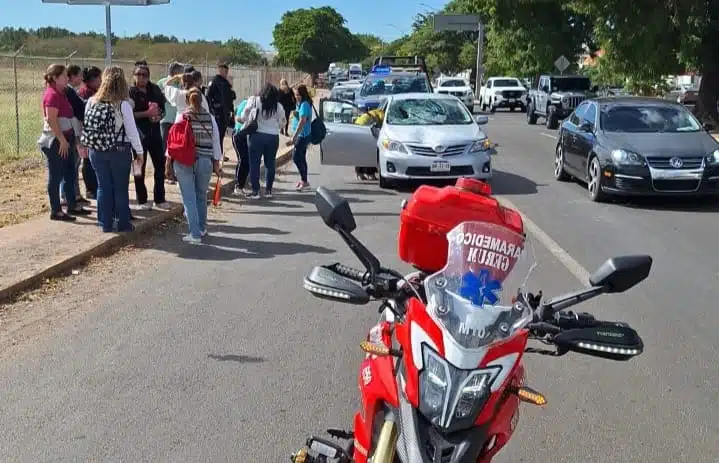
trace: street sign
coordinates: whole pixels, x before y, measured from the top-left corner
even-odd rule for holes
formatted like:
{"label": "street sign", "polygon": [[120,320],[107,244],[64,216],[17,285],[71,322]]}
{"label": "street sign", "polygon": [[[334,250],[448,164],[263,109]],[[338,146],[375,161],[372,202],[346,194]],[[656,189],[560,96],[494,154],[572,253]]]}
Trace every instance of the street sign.
{"label": "street sign", "polygon": [[475,15],[433,15],[433,23],[435,32],[450,31],[463,32],[467,31],[476,32],[479,26],[479,17]]}
{"label": "street sign", "polygon": [[554,62],[554,66],[558,69],[560,73],[563,73],[570,65],[571,64],[567,58],[563,55],[562,55]]}
{"label": "street sign", "polygon": [[71,6],[86,5],[105,6],[106,28],[106,34],[105,43],[106,53],[105,62],[106,66],[110,66],[112,61],[112,45],[111,40],[112,36],[111,25],[111,6],[148,6],[169,4],[171,0],[41,0],[42,3],[53,4],[65,4]]}

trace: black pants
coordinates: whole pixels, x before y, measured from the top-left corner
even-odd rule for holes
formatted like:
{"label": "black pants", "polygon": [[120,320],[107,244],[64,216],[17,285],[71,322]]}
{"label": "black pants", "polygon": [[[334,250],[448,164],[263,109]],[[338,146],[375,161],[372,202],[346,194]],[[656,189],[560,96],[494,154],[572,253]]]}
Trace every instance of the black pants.
{"label": "black pants", "polygon": [[227,121],[225,117],[219,116],[215,116],[215,121],[217,125],[219,134],[221,151],[224,155],[224,140],[227,130]]}
{"label": "black pants", "polygon": [[145,176],[145,172],[148,156],[152,159],[154,170],[154,181],[153,198],[155,203],[165,203],[164,169],[165,165],[165,153],[163,140],[159,128],[152,128],[144,139],[143,144],[144,152],[142,170],[142,175],[134,178],[135,187],[138,204],[145,204],[148,199],[148,193],[144,182]]}
{"label": "black pants", "polygon": [[233,146],[237,155],[238,159],[236,170],[236,179],[238,188],[244,188],[246,184],[249,173],[250,166],[249,165],[249,159],[248,136],[240,136],[239,131],[234,133],[232,138]]}
{"label": "black pants", "polygon": [[163,144],[163,151],[166,151],[167,147],[167,140],[169,133],[170,128],[173,124],[174,123],[162,122],[161,125],[161,133]]}
{"label": "black pants", "polygon": [[83,180],[86,190],[86,195],[96,197],[98,183],[95,171],[88,157],[82,160],[81,173],[82,171]]}

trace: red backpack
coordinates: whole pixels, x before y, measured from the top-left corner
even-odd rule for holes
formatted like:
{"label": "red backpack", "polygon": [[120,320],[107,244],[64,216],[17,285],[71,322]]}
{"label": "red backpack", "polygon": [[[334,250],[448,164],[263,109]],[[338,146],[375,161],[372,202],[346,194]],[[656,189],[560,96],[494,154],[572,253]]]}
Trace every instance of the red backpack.
{"label": "red backpack", "polygon": [[192,166],[196,160],[196,149],[195,138],[192,127],[190,116],[184,115],[183,119],[179,122],[174,123],[170,128],[167,141],[167,152],[169,157],[180,164],[187,166]]}

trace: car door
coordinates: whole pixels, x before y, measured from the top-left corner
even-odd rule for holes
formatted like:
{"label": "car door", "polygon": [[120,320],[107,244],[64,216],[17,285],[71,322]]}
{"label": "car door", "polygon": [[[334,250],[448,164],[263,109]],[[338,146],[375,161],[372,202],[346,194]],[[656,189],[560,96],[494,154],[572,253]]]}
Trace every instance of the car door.
{"label": "car door", "polygon": [[581,165],[579,158],[578,138],[579,126],[581,123],[581,118],[588,106],[588,102],[582,102],[562,125],[562,129],[560,135],[560,143],[562,143],[564,154],[564,161],[567,168],[575,174],[580,171]]}
{"label": "car door", "polygon": [[546,107],[546,94],[544,91],[544,89],[547,84],[547,78],[541,77],[538,83],[536,96],[535,101],[535,109],[543,113]]}
{"label": "car door", "polygon": [[364,125],[356,124],[357,118],[365,113],[355,105],[346,101],[324,99],[320,101],[320,115],[327,130],[326,137],[320,144],[321,165],[348,166],[376,166],[376,159],[377,141],[372,132],[372,124]]}
{"label": "car door", "polygon": [[576,156],[578,167],[582,173],[587,172],[588,159],[596,141],[596,137],[594,131],[596,127],[597,111],[596,103],[590,102],[587,105],[587,109],[580,116],[581,123],[588,123],[590,126],[590,131],[581,131],[577,126],[576,145]]}

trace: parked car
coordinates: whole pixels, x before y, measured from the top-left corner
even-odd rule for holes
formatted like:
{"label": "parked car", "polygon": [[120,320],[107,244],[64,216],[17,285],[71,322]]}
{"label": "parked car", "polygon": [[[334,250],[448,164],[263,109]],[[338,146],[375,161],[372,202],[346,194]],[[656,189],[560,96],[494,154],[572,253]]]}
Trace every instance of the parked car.
{"label": "parked car", "polygon": [[519,79],[512,77],[493,77],[488,79],[486,83],[480,90],[480,107],[482,111],[488,110],[493,113],[499,108],[507,108],[512,111],[519,107],[522,111],[526,110],[526,99],[527,90]]}
{"label": "parked car", "polygon": [[473,111],[475,97],[471,86],[468,81],[461,78],[451,77],[438,80],[435,90],[435,93],[441,93],[453,95],[457,97],[464,102],[471,111]]}
{"label": "parked car", "polygon": [[706,195],[719,196],[719,143],[707,132],[714,127],[704,126],[683,105],[658,98],[626,97],[589,99],[581,103],[561,125],[555,152],[554,177],[562,182],[573,177],[587,183],[590,198],[594,201],[602,201],[613,195]]}
{"label": "parked car", "polygon": [[384,115],[384,120],[368,125],[359,125],[355,123],[364,111],[353,103],[329,100],[321,100],[320,114],[327,128],[327,135],[321,145],[321,161],[323,165],[379,167],[379,186],[386,188],[403,181],[420,179],[452,179],[464,176],[490,180],[492,173],[490,154],[494,153],[492,144],[480,126],[489,122],[486,116],[473,116],[464,103],[455,96],[438,93],[406,93],[388,96],[377,110]]}
{"label": "parked car", "polygon": [[695,87],[691,87],[687,88],[683,88],[679,93],[676,100],[676,102],[685,105],[693,106],[697,104],[699,96],[699,89]]}
{"label": "parked car", "polygon": [[544,117],[547,129],[558,129],[561,120],[565,118],[583,101],[589,97],[593,97],[598,88],[592,87],[590,79],[584,76],[569,76],[543,75],[538,78],[537,85],[528,93],[527,122],[531,125],[536,124],[538,117]]}

